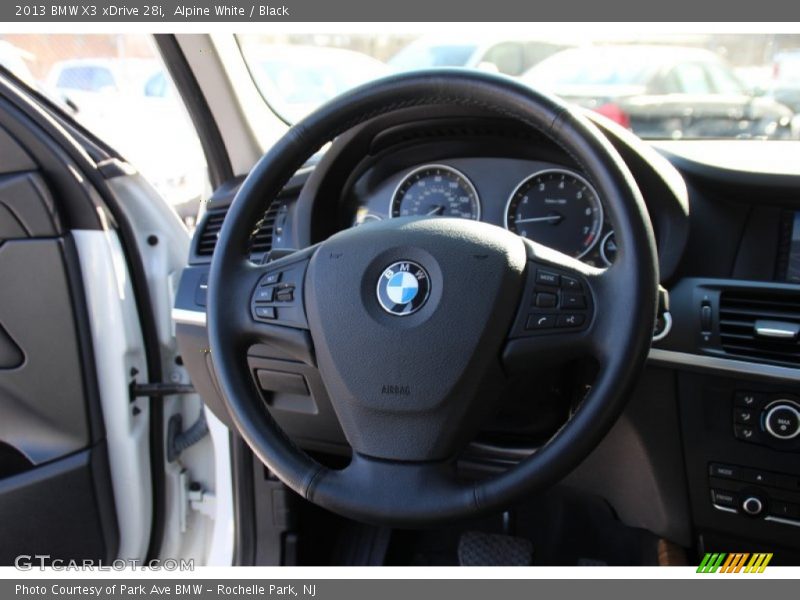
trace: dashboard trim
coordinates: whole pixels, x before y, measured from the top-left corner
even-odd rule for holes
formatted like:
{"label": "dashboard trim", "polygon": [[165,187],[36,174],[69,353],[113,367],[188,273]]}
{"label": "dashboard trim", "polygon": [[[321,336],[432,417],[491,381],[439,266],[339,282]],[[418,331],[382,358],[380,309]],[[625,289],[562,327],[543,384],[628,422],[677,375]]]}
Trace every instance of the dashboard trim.
{"label": "dashboard trim", "polygon": [[800,369],[743,361],[739,360],[666,350],[655,348],[651,348],[648,359],[652,363],[670,366],[681,366],[706,371],[719,372],[729,374],[741,374],[773,379],[800,381]]}
{"label": "dashboard trim", "polygon": [[206,327],[207,322],[205,311],[192,310],[176,308],[173,308],[171,314],[173,321],[178,324],[186,324]]}
{"label": "dashboard trim", "polygon": [[800,521],[785,519],[769,515],[765,517],[764,516],[764,520],[768,522],[772,522],[784,525],[788,525],[796,527],[800,527]]}
{"label": "dashboard trim", "polygon": [[[661,366],[685,367],[697,370],[717,372],[729,374],[750,375],[771,379],[800,381],[800,369],[748,362],[739,360],[715,357],[655,348],[651,348],[648,357],[648,362]],[[206,327],[206,313],[203,311],[173,308],[172,317],[175,323]]]}

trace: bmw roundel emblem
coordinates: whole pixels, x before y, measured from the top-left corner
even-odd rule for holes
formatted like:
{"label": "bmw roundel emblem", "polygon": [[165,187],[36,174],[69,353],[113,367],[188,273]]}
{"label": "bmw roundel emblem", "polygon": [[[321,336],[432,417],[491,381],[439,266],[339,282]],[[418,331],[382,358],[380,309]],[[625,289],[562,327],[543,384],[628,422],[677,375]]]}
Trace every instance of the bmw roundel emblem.
{"label": "bmw roundel emblem", "polygon": [[409,315],[420,309],[426,301],[430,291],[430,282],[428,274],[423,267],[412,261],[400,261],[392,264],[385,269],[379,279],[377,289],[377,295],[382,308],[391,314],[401,316]]}

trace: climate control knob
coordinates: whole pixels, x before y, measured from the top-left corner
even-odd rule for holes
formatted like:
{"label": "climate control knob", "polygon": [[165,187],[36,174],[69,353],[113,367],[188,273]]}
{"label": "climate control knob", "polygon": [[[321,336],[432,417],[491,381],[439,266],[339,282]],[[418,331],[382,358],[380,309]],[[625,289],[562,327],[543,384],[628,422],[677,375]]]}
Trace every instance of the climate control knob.
{"label": "climate control knob", "polygon": [[800,435],[800,406],[792,402],[779,400],[766,408],[764,426],[767,432],[773,437],[780,440],[787,440],[792,439]]}

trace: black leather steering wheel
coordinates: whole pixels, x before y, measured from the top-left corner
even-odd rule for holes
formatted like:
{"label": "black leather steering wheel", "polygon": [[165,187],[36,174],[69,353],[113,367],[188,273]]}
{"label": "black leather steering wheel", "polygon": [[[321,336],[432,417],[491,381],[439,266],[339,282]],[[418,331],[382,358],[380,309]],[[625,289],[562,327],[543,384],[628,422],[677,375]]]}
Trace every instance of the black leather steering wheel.
{"label": "black leather steering wheel", "polygon": [[[221,391],[234,424],[257,456],[288,486],[313,503],[358,520],[408,526],[467,516],[501,507],[566,475],[597,445],[617,417],[648,353],[655,319],[658,278],[654,238],[646,208],[632,176],[618,154],[598,130],[574,109],[506,78],[463,71],[436,70],[393,77],[373,82],[335,99],[291,128],[252,169],[232,204],[219,235],[210,271],[207,312],[210,350]],[[568,152],[597,189],[616,232],[619,250],[613,266],[602,271],[489,224],[454,218],[392,219],[340,232],[321,243],[262,266],[248,260],[248,238],[265,208],[309,155],[345,131],[372,118],[408,107],[473,107],[539,131]],[[530,457],[496,478],[477,482],[458,479],[454,460],[490,411],[506,372],[583,355],[593,355],[599,366],[597,378],[578,410],[553,438]],[[246,362],[247,349],[257,342],[278,345],[285,352],[318,368],[353,454],[349,466],[339,471],[321,466],[291,442],[266,411]],[[551,326],[540,330],[531,320],[533,296],[543,289],[577,292],[586,299],[585,307],[572,313],[554,314]],[[259,305],[259,297],[275,298],[282,293],[286,304]]]}

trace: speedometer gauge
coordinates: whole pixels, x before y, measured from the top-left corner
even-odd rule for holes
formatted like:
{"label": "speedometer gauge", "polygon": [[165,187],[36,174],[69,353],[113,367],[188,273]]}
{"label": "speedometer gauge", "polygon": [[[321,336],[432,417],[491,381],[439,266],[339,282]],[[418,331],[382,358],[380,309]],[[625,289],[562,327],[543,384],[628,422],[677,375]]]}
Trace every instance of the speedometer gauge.
{"label": "speedometer gauge", "polygon": [[393,195],[390,213],[392,217],[409,216],[442,216],[459,217],[476,220],[480,220],[480,203],[475,187],[463,173],[451,167],[443,165],[425,165],[414,170],[404,177]]}
{"label": "speedometer gauge", "polygon": [[596,245],[603,225],[603,209],[596,192],[586,180],[574,172],[563,169],[548,169],[534,174],[522,181],[509,198],[506,210],[506,226],[510,231],[576,258],[584,256]]}

